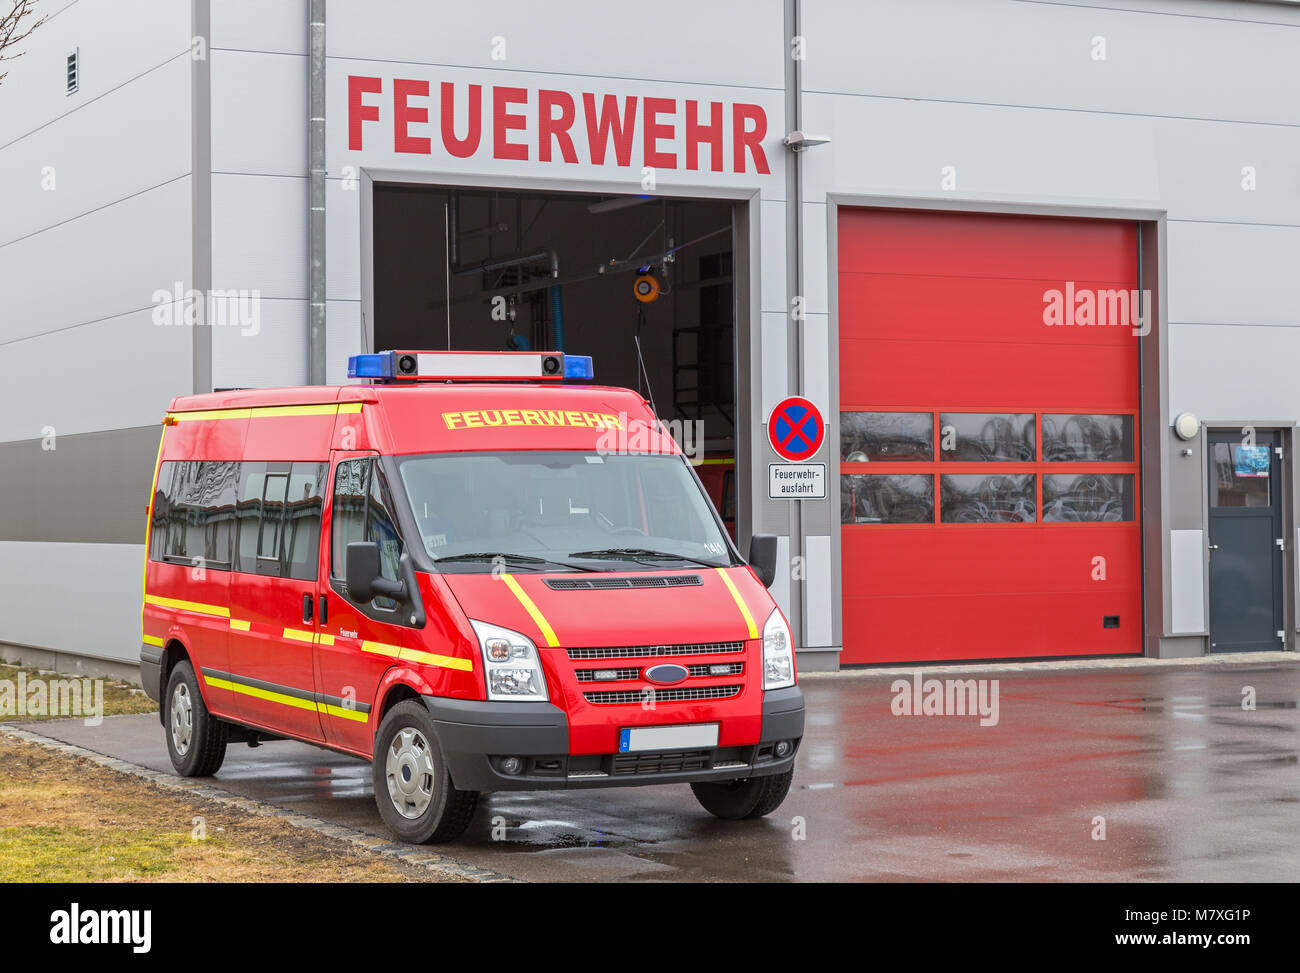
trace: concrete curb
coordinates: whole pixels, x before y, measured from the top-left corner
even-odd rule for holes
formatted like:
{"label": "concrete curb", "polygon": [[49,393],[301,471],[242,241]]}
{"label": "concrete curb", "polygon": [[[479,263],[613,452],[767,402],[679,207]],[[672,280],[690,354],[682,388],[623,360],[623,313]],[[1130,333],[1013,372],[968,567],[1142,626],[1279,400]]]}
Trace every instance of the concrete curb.
{"label": "concrete curb", "polygon": [[1022,673],[1028,674],[1086,670],[1093,671],[1174,668],[1182,669],[1209,668],[1243,665],[1279,665],[1300,663],[1300,653],[1287,651],[1250,652],[1168,659],[1140,657],[1058,660],[1006,663],[951,663],[847,669],[831,672],[799,672],[799,682],[824,679],[910,676],[919,671],[923,674]]}
{"label": "concrete curb", "polygon": [[427,847],[397,843],[373,834],[334,824],[253,799],[241,797],[212,784],[159,772],[54,739],[29,730],[0,724],[0,733],[61,753],[86,759],[100,766],[146,780],[168,791],[194,796],[255,815],[278,818],[292,825],[343,841],[362,850],[423,868],[433,873],[479,883],[513,883],[521,880],[492,870],[470,865],[447,856],[429,851]]}

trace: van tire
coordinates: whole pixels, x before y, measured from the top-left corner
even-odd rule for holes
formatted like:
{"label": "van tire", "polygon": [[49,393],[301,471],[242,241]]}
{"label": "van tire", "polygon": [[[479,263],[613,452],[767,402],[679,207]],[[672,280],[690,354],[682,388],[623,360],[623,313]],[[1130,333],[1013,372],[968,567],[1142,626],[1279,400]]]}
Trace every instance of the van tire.
{"label": "van tire", "polygon": [[161,707],[166,743],[172,764],[177,774],[183,777],[203,777],[215,775],[223,763],[227,746],[227,725],[210,714],[205,705],[192,664],[183,659],[173,668],[164,693]]}
{"label": "van tire", "polygon": [[[415,844],[446,842],[459,837],[469,825],[477,806],[479,792],[460,790],[454,786],[434,730],[432,719],[425,705],[417,700],[405,700],[395,705],[384,718],[376,735],[373,765],[373,778],[376,803],[386,825],[400,840]],[[399,810],[398,801],[403,801],[404,810]]]}
{"label": "van tire", "polygon": [[771,813],[779,807],[787,795],[792,782],[793,769],[780,774],[723,782],[704,782],[691,784],[692,790],[700,804],[713,815],[723,819],[736,820],[759,818]]}

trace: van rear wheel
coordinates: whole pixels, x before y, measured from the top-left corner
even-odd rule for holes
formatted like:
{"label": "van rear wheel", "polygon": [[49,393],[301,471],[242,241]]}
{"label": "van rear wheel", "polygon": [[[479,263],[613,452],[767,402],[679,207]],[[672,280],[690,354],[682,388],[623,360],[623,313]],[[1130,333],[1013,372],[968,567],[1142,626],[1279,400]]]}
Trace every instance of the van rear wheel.
{"label": "van rear wheel", "polygon": [[738,820],[762,817],[776,810],[786,798],[792,782],[793,769],[780,774],[723,782],[704,782],[691,784],[691,788],[700,804],[713,815],[723,819]]}
{"label": "van rear wheel", "polygon": [[458,790],[453,783],[440,750],[428,710],[420,701],[406,700],[394,706],[383,720],[376,738],[373,768],[375,799],[384,822],[399,839],[412,843],[432,843],[449,841],[461,835],[469,824],[477,805],[478,792]]}
{"label": "van rear wheel", "polygon": [[173,669],[163,696],[165,736],[171,762],[178,775],[185,777],[201,777],[214,775],[224,762],[227,744],[227,725],[211,715],[206,707],[191,662],[181,660]]}

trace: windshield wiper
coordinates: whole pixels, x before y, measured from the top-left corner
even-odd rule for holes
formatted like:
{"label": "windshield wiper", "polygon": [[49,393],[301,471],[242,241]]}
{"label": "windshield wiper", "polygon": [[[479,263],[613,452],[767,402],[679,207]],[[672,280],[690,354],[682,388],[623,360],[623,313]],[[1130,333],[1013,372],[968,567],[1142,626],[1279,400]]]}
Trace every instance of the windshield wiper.
{"label": "windshield wiper", "polygon": [[606,549],[569,553],[568,557],[594,558],[614,558],[632,560],[663,559],[671,559],[684,561],[707,567],[717,568],[727,566],[721,564],[684,555],[641,548],[612,548]]}
{"label": "windshield wiper", "polygon": [[528,564],[555,564],[572,570],[583,571],[589,571],[593,569],[545,558],[506,552],[473,552],[434,558],[435,565],[442,563],[477,561],[494,561],[499,558],[504,561]]}

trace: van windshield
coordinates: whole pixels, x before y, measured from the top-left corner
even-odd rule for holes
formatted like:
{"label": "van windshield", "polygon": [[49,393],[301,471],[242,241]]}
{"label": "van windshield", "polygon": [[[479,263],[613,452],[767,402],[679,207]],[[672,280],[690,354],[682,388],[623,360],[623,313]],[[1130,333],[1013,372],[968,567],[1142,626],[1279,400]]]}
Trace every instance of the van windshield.
{"label": "van windshield", "polygon": [[605,454],[583,451],[510,451],[434,454],[400,459],[401,478],[426,550],[442,572],[490,572],[498,562],[511,571],[528,570],[556,572],[679,568],[685,565],[728,566],[733,564],[731,550],[701,489],[681,455]]}

